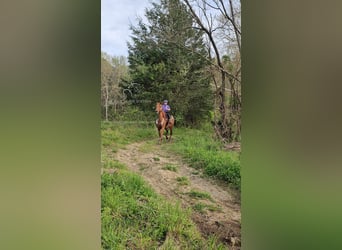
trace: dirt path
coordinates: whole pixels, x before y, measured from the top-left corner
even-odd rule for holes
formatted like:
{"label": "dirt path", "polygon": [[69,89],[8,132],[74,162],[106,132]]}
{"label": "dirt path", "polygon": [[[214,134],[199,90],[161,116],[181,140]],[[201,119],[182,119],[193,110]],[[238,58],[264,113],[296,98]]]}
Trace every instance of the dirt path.
{"label": "dirt path", "polygon": [[[230,246],[230,249],[240,249],[241,235],[241,223],[240,202],[236,195],[226,187],[215,182],[201,177],[201,173],[183,162],[181,158],[176,156],[157,145],[146,143],[136,143],[128,145],[125,149],[121,149],[115,154],[115,158],[126,165],[131,170],[141,175],[154,189],[158,193],[170,200],[175,202],[180,201],[183,207],[187,207],[191,206],[194,211],[192,218],[204,236],[208,236],[214,234],[224,243]],[[204,197],[200,197],[202,193],[210,194]]]}

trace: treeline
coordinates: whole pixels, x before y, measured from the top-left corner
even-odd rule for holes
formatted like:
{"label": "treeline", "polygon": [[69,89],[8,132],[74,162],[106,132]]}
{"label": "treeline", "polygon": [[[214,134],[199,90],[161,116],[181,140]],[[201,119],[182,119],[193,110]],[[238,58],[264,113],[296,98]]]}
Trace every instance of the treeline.
{"label": "treeline", "polygon": [[241,48],[240,9],[240,1],[202,0],[161,0],[153,3],[151,8],[145,11],[146,22],[140,19],[137,25],[130,27],[132,33],[131,40],[128,44],[128,58],[111,56],[103,53],[101,57],[102,109],[102,117],[107,120],[118,119],[128,113],[133,118],[142,114],[150,118],[154,116],[154,107],[156,102],[168,99],[178,125],[197,126],[203,123],[211,122],[216,133],[220,138],[228,142],[241,140],[241,71],[240,52]]}

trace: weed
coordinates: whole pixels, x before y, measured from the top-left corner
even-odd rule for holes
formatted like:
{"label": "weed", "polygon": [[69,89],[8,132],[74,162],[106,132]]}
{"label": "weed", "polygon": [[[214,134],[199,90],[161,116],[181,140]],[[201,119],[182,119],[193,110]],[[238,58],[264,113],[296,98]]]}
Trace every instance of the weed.
{"label": "weed", "polygon": [[209,193],[193,190],[191,190],[191,191],[187,193],[190,197],[200,199],[205,199],[212,200],[212,199]]}
{"label": "weed", "polygon": [[187,177],[183,176],[181,177],[177,177],[176,180],[180,185],[189,185],[190,182],[189,181]]}
{"label": "weed", "polygon": [[167,170],[171,171],[176,172],[178,171],[178,167],[174,165],[170,164],[165,165],[162,169],[165,170]]}
{"label": "weed", "polygon": [[218,243],[218,240],[216,236],[209,236],[207,240],[207,246],[208,250],[223,250],[227,249],[222,243]]}
{"label": "weed", "polygon": [[215,205],[208,204],[207,207],[208,210],[211,211],[222,211],[222,208],[218,206],[213,206]]}
{"label": "weed", "polygon": [[203,213],[206,206],[204,203],[196,203],[193,207],[194,210],[198,212]]}
{"label": "weed", "polygon": [[221,211],[223,210],[219,207],[211,204],[207,204],[200,202],[193,205],[193,209],[198,212],[203,213],[207,210],[210,211]]}
{"label": "weed", "polygon": [[156,161],[160,161],[160,158],[158,157],[153,157],[153,160]]}

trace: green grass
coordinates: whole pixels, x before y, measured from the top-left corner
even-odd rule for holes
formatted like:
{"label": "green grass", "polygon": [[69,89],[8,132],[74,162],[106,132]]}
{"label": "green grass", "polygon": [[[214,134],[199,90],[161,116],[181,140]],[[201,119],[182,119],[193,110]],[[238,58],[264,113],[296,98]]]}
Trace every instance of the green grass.
{"label": "green grass", "polygon": [[240,167],[240,153],[222,150],[222,144],[212,137],[212,131],[208,131],[185,128],[176,128],[174,134],[174,143],[162,146],[184,157],[193,168],[198,169],[203,169],[203,173],[208,176],[216,178],[230,184],[233,188],[240,189],[241,184]]}
{"label": "green grass", "polygon": [[124,170],[121,170],[112,174],[103,174],[101,180],[101,220],[102,224],[101,229],[102,232],[101,237],[102,249],[214,249],[227,249],[222,245],[211,239],[207,240],[203,239],[191,219],[191,214],[190,210],[183,210],[179,204],[173,204],[169,203],[163,198],[157,195],[144,181],[141,177],[137,175]]}
{"label": "green grass", "polygon": [[[157,195],[145,182],[140,176],[128,171],[125,166],[113,158],[109,151],[114,152],[130,143],[142,140],[150,139],[156,137],[155,130],[149,126],[139,127],[135,125],[126,126],[103,122],[101,125],[102,143],[101,159],[103,168],[115,168],[119,170],[111,174],[104,173],[101,177],[101,243],[102,249],[159,249],[163,250],[170,249],[206,249],[210,250],[219,249],[228,249],[223,245],[218,243],[215,237],[211,237],[206,240],[200,234],[197,228],[191,219],[191,209],[186,210],[181,208],[180,204],[171,204],[162,197]],[[164,166],[169,170],[177,172],[177,166],[169,165]],[[141,165],[140,168],[143,169],[147,166]]]}
{"label": "green grass", "polygon": [[114,159],[115,160],[108,160],[103,163],[103,167],[106,168],[112,168],[121,169],[125,168],[124,164],[123,164],[118,161]]}
{"label": "green grass", "polygon": [[187,193],[190,197],[200,199],[205,199],[212,200],[212,199],[209,193],[193,190],[191,190],[191,191]]}
{"label": "green grass", "polygon": [[189,185],[190,183],[187,177],[185,176],[181,176],[183,177],[177,177],[176,180],[177,181],[179,185]]}
{"label": "green grass", "polygon": [[162,168],[163,170],[167,170],[171,171],[176,172],[178,171],[178,167],[175,165],[171,164],[167,164],[163,167]]}
{"label": "green grass", "polygon": [[153,124],[148,124],[130,123],[120,122],[122,123],[116,122],[101,122],[101,138],[102,146],[111,148],[112,152],[116,152],[119,148],[123,148],[126,145],[131,143],[153,138],[156,138],[157,134],[155,128]]}
{"label": "green grass", "polygon": [[154,142],[152,141],[148,141],[146,140],[151,139],[151,137],[149,138],[145,138],[145,142],[139,149],[140,152],[147,153],[152,152],[155,145],[155,140]]}
{"label": "green grass", "polygon": [[193,209],[198,212],[204,213],[205,212],[206,204],[202,203],[195,203],[197,204],[193,205]]}
{"label": "green grass", "polygon": [[[222,150],[222,145],[212,137],[213,132],[210,130],[202,130],[176,127],[174,133],[174,143],[164,143],[161,147],[166,150],[170,150],[184,157],[188,162],[190,166],[196,169],[202,169],[205,175],[221,180],[229,184],[236,189],[240,189],[241,184],[240,167],[240,153],[236,152]],[[145,140],[152,140],[158,138],[154,124],[124,123],[102,122],[101,125],[101,129],[102,143],[103,147],[110,147],[112,152],[116,152],[119,148],[123,148],[126,145],[135,142]],[[164,168],[171,171],[178,171],[172,167],[171,167]],[[155,161],[158,161],[156,157]]]}
{"label": "green grass", "polygon": [[216,206],[212,205],[199,202],[194,205],[193,206],[193,210],[194,210],[201,213],[205,213],[206,210],[213,211],[221,211],[222,209]]}

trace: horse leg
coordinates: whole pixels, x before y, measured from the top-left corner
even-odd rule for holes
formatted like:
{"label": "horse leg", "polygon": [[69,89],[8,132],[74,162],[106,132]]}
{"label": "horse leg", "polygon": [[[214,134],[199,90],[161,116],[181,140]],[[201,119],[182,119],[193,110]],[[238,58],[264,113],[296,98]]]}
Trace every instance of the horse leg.
{"label": "horse leg", "polygon": [[158,127],[158,136],[159,136],[158,140],[158,144],[160,144],[160,133],[161,131]]}
{"label": "horse leg", "polygon": [[161,128],[159,136],[160,138],[160,145],[162,143],[164,131],[164,128]]}
{"label": "horse leg", "polygon": [[170,136],[169,140],[171,143],[172,132],[172,128],[170,128]]}
{"label": "horse leg", "polygon": [[164,129],[166,130],[166,134],[165,137],[166,135],[166,140],[168,140],[168,129]]}

